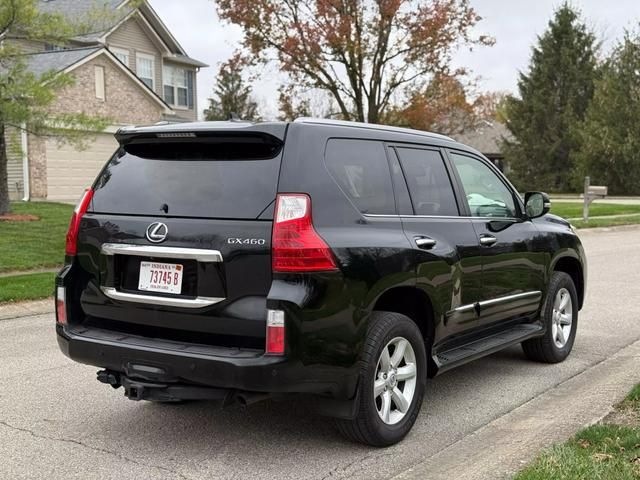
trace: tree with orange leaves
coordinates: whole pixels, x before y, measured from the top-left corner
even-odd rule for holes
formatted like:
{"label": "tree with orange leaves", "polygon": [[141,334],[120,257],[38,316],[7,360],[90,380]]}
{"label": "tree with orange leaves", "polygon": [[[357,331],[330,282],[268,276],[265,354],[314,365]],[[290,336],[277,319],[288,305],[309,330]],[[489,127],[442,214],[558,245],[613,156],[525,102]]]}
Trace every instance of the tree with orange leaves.
{"label": "tree with orange leaves", "polygon": [[241,27],[244,33],[244,46],[251,54],[255,62],[275,60],[279,63],[281,70],[289,75],[292,88],[318,89],[329,93],[337,105],[340,116],[345,119],[378,123],[408,87],[418,92],[436,75],[454,76],[463,73],[459,70],[452,72],[450,67],[452,55],[461,46],[490,45],[494,40],[486,36],[472,37],[471,30],[481,18],[466,0],[217,0],[218,13],[221,18]]}
{"label": "tree with orange leaves", "polygon": [[466,131],[475,129],[483,120],[490,121],[496,119],[499,106],[504,98],[504,94],[496,93],[487,93],[478,95],[471,101],[467,86],[457,77],[449,75],[435,75],[424,89],[409,91],[406,105],[392,107],[383,119],[384,123],[452,135],[460,134]]}

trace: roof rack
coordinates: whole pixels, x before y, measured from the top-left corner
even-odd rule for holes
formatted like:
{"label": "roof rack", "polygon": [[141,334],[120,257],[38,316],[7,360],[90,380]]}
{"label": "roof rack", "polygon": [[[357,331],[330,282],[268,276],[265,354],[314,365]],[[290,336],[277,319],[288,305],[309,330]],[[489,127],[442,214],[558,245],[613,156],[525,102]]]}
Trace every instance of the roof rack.
{"label": "roof rack", "polygon": [[359,122],[338,120],[318,118],[308,117],[299,117],[294,120],[294,123],[317,124],[335,126],[339,126],[370,129],[417,135],[449,141],[456,141],[453,139],[445,135],[406,128],[383,125]]}

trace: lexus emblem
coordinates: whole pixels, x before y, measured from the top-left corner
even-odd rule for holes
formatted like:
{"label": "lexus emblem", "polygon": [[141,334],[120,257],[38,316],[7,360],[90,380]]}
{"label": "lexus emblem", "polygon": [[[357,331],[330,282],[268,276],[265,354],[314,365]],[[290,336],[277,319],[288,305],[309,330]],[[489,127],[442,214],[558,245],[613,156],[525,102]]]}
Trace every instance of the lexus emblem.
{"label": "lexus emblem", "polygon": [[168,232],[168,228],[165,223],[158,222],[150,224],[146,230],[146,237],[150,242],[154,243],[158,243],[162,242],[166,239]]}

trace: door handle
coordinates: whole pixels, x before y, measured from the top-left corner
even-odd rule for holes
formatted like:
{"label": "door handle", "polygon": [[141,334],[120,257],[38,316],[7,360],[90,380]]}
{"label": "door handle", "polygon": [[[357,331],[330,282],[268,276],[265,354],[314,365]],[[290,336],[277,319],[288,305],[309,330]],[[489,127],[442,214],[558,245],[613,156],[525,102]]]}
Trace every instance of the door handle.
{"label": "door handle", "polygon": [[416,245],[420,248],[423,249],[427,250],[433,248],[437,243],[437,241],[431,238],[427,237],[416,237],[415,240]]}
{"label": "door handle", "polygon": [[480,237],[480,241],[481,245],[486,246],[491,246],[495,244],[497,242],[497,238],[493,236],[487,235],[485,235]]}

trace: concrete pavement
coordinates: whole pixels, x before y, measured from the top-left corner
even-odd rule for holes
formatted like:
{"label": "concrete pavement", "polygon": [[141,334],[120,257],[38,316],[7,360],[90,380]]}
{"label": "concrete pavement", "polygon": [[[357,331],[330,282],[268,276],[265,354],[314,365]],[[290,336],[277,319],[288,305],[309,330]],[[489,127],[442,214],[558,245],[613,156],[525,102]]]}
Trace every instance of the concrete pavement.
{"label": "concrete pavement", "polygon": [[[46,478],[119,479],[137,476],[144,478],[244,478],[313,479],[336,478],[389,479],[434,458],[441,467],[450,448],[502,420],[508,424],[508,415],[555,388],[613,356],[640,338],[640,310],[636,302],[640,296],[640,228],[586,230],[581,234],[589,259],[589,286],[585,309],[580,314],[578,337],[571,357],[560,365],[541,365],[525,360],[520,348],[513,348],[452,371],[429,382],[429,390],[422,411],[411,434],[401,444],[385,449],[372,449],[343,441],[327,419],[310,415],[307,403],[302,399],[254,404],[245,410],[235,407],[221,412],[205,401],[179,405],[160,405],[128,401],[121,393],[95,381],[95,368],[72,363],[56,350],[52,314],[0,320],[0,461],[0,478]],[[485,463],[493,461],[491,444],[483,444]],[[580,402],[580,392],[576,390],[575,401]]]}

